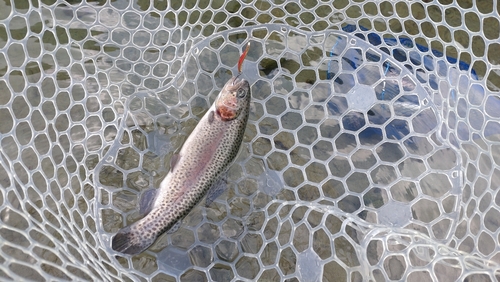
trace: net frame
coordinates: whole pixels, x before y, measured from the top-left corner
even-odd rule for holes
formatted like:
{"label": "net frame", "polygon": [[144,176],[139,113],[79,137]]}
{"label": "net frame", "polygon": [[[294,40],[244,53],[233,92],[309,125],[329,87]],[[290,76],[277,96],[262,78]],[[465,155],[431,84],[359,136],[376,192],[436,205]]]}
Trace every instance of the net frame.
{"label": "net frame", "polygon": [[[236,27],[267,23],[289,25],[308,33],[340,30],[366,41],[396,57],[406,53],[405,68],[413,64],[414,77],[429,89],[429,101],[436,105],[443,122],[440,126],[442,138],[456,148],[463,175],[462,199],[457,207],[458,219],[445,245],[427,240],[418,233],[392,228],[366,232],[357,219],[343,221],[339,246],[352,246],[359,258],[370,257],[359,250],[380,245],[389,249],[373,264],[350,265],[343,260],[322,262],[323,279],[327,279],[332,268],[352,279],[365,278],[380,280],[400,278],[446,280],[446,275],[458,279],[495,279],[498,275],[498,231],[496,199],[498,183],[498,139],[495,135],[499,119],[496,97],[498,90],[498,29],[499,7],[497,1],[486,1],[475,7],[463,1],[404,2],[400,1],[348,2],[222,2],[189,2],[183,6],[120,2],[72,3],[44,1],[34,4],[16,1],[1,13],[1,30],[7,39],[0,43],[0,82],[5,94],[1,100],[2,138],[1,178],[2,182],[1,274],[4,278],[39,280],[52,279],[119,280],[212,278],[221,276],[242,279],[277,277],[284,279],[305,277],[298,264],[290,271],[294,256],[302,263],[302,255],[292,242],[279,247],[284,255],[278,261],[278,269],[264,265],[253,252],[240,249],[239,260],[229,263],[220,258],[217,247],[196,238],[197,246],[184,251],[192,265],[187,271],[166,275],[151,254],[135,258],[112,258],[105,243],[113,232],[103,232],[97,221],[107,216],[96,212],[104,198],[95,178],[106,156],[116,145],[125,125],[135,127],[126,114],[133,101],[130,97],[156,88],[183,82],[170,80],[186,68],[191,48],[212,34]],[[174,131],[191,127],[213,97],[213,93],[207,93],[200,99],[166,101],[178,107],[169,112],[181,125],[163,129]],[[289,194],[279,195],[278,210],[298,210],[307,206],[307,214],[318,208],[297,200],[301,195],[298,188],[293,197]],[[275,218],[279,226],[288,226],[294,231],[311,224],[294,220],[286,214]],[[264,115],[252,121],[261,138],[266,136],[258,125],[270,122],[268,108],[264,102]],[[409,258],[413,249],[419,259],[432,261],[427,267],[415,266]],[[241,272],[239,265],[256,264],[260,266],[258,274]],[[332,211],[321,206],[325,219],[330,213],[341,219],[351,218],[338,210]],[[409,266],[392,277],[391,267],[396,260]],[[193,228],[213,229],[214,224],[204,219],[197,223],[194,218]],[[239,158],[253,163],[254,146],[250,146]],[[145,151],[129,141],[130,147],[140,155]],[[234,198],[242,201],[244,194],[236,188]],[[231,38],[227,37],[226,46],[238,47]],[[202,259],[207,252],[213,256],[209,264]],[[271,201],[260,208],[267,210],[277,204]],[[391,249],[391,245],[408,246],[407,250]],[[366,236],[358,248],[356,236]],[[433,77],[439,82],[437,90],[432,87]],[[255,233],[243,237],[253,242]],[[222,81],[227,69],[217,74]],[[226,239],[221,246],[234,246]],[[183,141],[179,138],[173,142],[175,147]],[[366,235],[348,236],[348,232]],[[256,253],[265,253],[263,245]],[[433,69],[425,62],[435,62]],[[263,212],[268,218],[275,213]],[[232,217],[233,225],[241,222]],[[133,34],[126,29],[137,29]],[[306,252],[306,258],[315,254]]]}

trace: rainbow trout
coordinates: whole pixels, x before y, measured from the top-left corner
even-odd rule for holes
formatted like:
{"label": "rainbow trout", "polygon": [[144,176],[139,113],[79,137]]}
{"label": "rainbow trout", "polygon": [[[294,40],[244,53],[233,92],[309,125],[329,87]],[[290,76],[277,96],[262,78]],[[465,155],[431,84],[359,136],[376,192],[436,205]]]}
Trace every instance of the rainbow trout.
{"label": "rainbow trout", "polygon": [[249,48],[249,43],[238,63],[239,74],[228,81],[223,88],[214,103],[197,125],[183,145],[179,153],[172,156],[170,170],[166,177],[161,183],[150,212],[142,219],[120,230],[112,239],[112,250],[126,254],[137,254],[142,252],[154,243],[159,236],[170,229],[186,216],[201,200],[214,185],[236,156],[241,145],[249,114],[249,109],[251,96],[249,82],[239,77],[241,73],[241,66]]}

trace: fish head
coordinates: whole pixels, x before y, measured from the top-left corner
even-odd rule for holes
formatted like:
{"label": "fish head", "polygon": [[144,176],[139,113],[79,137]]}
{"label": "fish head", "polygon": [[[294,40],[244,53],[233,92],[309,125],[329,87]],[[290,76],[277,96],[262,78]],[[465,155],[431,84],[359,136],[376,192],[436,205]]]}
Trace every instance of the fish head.
{"label": "fish head", "polygon": [[250,102],[250,87],[249,83],[244,79],[236,77],[231,78],[225,85],[221,91],[215,103],[216,112],[222,119],[226,121],[235,119],[239,116],[243,109],[247,108]]}

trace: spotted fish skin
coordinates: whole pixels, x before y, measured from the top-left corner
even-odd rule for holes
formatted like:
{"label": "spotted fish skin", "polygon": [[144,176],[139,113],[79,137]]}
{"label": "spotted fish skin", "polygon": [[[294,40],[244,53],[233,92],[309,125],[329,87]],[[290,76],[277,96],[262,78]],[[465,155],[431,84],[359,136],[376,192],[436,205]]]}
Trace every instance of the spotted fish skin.
{"label": "spotted fish skin", "polygon": [[184,217],[198,204],[218,178],[235,158],[241,145],[249,114],[251,97],[249,84],[246,80],[233,77],[226,84],[214,103],[195,128],[183,145],[179,154],[172,163],[170,171],[162,182],[150,213],[140,220],[120,230],[112,239],[112,250],[126,254],[137,254],[142,252],[152,245],[159,236],[168,230]]}

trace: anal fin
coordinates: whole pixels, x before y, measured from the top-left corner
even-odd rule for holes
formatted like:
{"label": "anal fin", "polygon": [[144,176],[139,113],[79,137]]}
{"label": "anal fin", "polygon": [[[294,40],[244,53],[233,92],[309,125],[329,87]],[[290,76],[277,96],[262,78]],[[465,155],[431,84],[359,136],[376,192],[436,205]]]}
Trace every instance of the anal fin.
{"label": "anal fin", "polygon": [[150,189],[143,192],[140,198],[139,205],[139,211],[142,216],[145,216],[150,213],[154,205],[158,190],[156,189]]}

